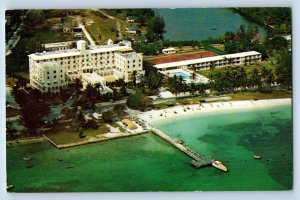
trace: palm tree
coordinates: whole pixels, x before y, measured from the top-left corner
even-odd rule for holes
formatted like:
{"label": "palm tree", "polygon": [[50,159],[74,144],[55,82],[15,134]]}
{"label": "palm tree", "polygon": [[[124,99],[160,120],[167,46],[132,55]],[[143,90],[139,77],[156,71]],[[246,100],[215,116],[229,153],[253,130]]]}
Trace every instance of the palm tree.
{"label": "palm tree", "polygon": [[76,78],[74,82],[74,86],[76,94],[77,96],[78,92],[79,94],[81,90],[83,86],[83,85],[80,79]]}
{"label": "palm tree", "polygon": [[198,91],[200,95],[205,94],[205,87],[206,89],[205,84],[201,83],[200,85],[199,83],[198,90]]}
{"label": "palm tree", "polygon": [[191,95],[193,95],[196,91],[196,87],[194,83],[191,83],[189,89]]}
{"label": "palm tree", "polygon": [[245,67],[240,67],[238,73],[238,83],[239,87],[241,87],[245,88],[247,85],[247,74],[244,68]]}
{"label": "palm tree", "polygon": [[136,86],[136,80],[137,76],[136,78],[137,73],[134,69],[132,76],[133,84],[135,88]]}
{"label": "palm tree", "polygon": [[240,86],[240,82],[238,78],[239,78],[239,75],[237,70],[233,70],[231,74],[231,78],[232,88],[233,90],[238,87]]}
{"label": "palm tree", "polygon": [[265,67],[262,67],[261,70],[261,76],[263,80],[264,85],[265,85],[269,84],[267,83],[267,79],[270,74],[270,70]]}
{"label": "palm tree", "polygon": [[210,69],[212,72],[215,68],[216,64],[213,60],[211,63],[210,61]]}
{"label": "palm tree", "polygon": [[275,79],[274,74],[271,70],[270,70],[269,74],[266,81],[267,81],[267,82],[269,86],[270,91],[272,91],[272,84],[273,84]]}
{"label": "palm tree", "polygon": [[192,80],[195,81],[195,80],[197,76],[198,75],[194,72],[193,71],[191,78],[192,76]]}
{"label": "palm tree", "polygon": [[226,90],[224,91],[233,91],[233,84],[232,75],[230,71],[228,70],[227,70],[224,75],[222,79],[224,89]]}
{"label": "palm tree", "polygon": [[182,84],[184,80],[182,76],[179,76],[178,79],[179,83]]}
{"label": "palm tree", "polygon": [[256,86],[260,88],[261,86],[261,76],[259,74],[259,70],[256,68],[255,68],[251,71],[249,83],[252,87],[254,87]]}

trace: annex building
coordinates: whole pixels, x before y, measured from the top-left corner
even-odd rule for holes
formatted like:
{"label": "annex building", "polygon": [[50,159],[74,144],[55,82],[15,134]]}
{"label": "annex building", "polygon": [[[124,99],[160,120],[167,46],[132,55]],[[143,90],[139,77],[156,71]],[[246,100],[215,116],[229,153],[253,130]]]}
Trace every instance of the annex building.
{"label": "annex building", "polygon": [[160,71],[165,71],[185,68],[194,69],[197,71],[199,70],[203,70],[208,69],[212,67],[217,68],[221,67],[234,66],[245,64],[245,65],[255,63],[261,61],[262,59],[261,53],[254,51],[250,51],[248,52],[244,52],[231,54],[221,55],[214,55],[206,57],[197,58],[191,59],[177,59],[176,57],[172,58],[168,58],[161,61],[163,62],[156,62],[154,66],[156,68]]}
{"label": "annex building", "polygon": [[[144,75],[143,66],[143,58],[141,54],[134,52],[129,41],[122,41],[117,44],[112,44],[111,40],[107,45],[89,46],[88,48],[85,40],[80,40],[76,42],[76,48],[71,48],[73,49],[66,48],[59,50],[36,53],[28,55],[29,59],[29,63],[30,83],[32,87],[44,92],[57,92],[66,87],[71,82],[78,78],[82,80],[86,84],[93,84],[97,83],[101,85],[101,91],[106,92],[112,91],[106,87],[106,81],[113,81],[119,79],[123,79],[126,83],[132,80],[133,75],[136,76],[137,83],[140,82],[140,78]],[[56,42],[55,46],[59,46]]]}

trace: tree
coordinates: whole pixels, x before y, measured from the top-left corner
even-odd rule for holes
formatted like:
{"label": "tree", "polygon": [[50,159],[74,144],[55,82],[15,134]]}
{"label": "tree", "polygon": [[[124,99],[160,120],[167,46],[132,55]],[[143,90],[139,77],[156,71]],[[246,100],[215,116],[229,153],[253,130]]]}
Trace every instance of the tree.
{"label": "tree", "polygon": [[195,81],[195,80],[197,76],[198,75],[194,72],[193,71],[191,78],[192,76],[192,80]]}
{"label": "tree", "polygon": [[136,82],[137,76],[136,78],[137,73],[135,69],[132,74],[133,86],[136,87]]}
{"label": "tree", "polygon": [[82,81],[80,79],[76,78],[74,82],[75,93],[78,94],[80,93],[83,87]]}
{"label": "tree", "polygon": [[21,117],[24,124],[28,129],[29,133],[33,133],[34,134],[37,128],[39,128],[43,123],[43,117],[47,116],[50,112],[50,110],[47,104],[44,102],[37,100],[30,99],[28,98],[26,103],[22,105],[21,110]]}
{"label": "tree", "polygon": [[102,118],[104,122],[109,123],[113,122],[114,116],[114,112],[111,110],[107,111],[102,113]]}
{"label": "tree", "polygon": [[14,123],[12,121],[8,121],[7,120],[6,125],[7,134],[10,139],[14,139],[15,137],[16,130],[14,126]]}
{"label": "tree", "polygon": [[141,93],[135,93],[137,94],[133,94],[128,97],[126,104],[129,108],[138,110],[143,111],[147,110],[146,109],[150,104],[150,98]]}
{"label": "tree", "polygon": [[213,71],[215,69],[216,63],[213,61],[211,61],[209,66],[211,71]]}
{"label": "tree", "polygon": [[79,133],[79,138],[84,138],[85,136],[84,137],[82,128],[80,128]]}
{"label": "tree", "polygon": [[268,49],[272,50],[272,51],[276,50],[275,51],[283,50],[287,48],[288,48],[288,41],[283,37],[280,36],[276,36],[267,41],[266,46],[267,44]]}
{"label": "tree", "polygon": [[148,23],[148,27],[146,36],[149,41],[149,42],[153,42],[158,40],[161,39],[162,41],[163,37],[163,33],[165,32],[164,27],[165,29],[165,24],[163,18],[159,16],[154,16],[156,17],[151,18],[150,22]]}
{"label": "tree", "polygon": [[261,86],[261,76],[259,74],[259,70],[256,68],[254,68],[251,72],[250,76],[249,85],[253,87],[257,86],[259,89]]}
{"label": "tree", "polygon": [[292,55],[290,51],[283,51],[279,54],[281,55],[278,61],[278,66],[275,71],[276,78],[276,82],[284,86],[287,86],[289,89],[292,85]]}

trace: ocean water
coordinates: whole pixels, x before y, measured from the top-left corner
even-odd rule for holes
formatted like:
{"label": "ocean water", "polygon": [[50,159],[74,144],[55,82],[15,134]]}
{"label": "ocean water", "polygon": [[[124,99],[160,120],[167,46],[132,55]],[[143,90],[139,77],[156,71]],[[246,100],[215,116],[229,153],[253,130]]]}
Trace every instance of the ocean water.
{"label": "ocean water", "polygon": [[[156,123],[156,127],[173,137],[183,141],[186,146],[190,147],[205,156],[213,157],[220,160],[228,166],[230,173],[223,175],[223,180],[218,180],[224,183],[221,190],[263,190],[292,189],[292,167],[293,163],[292,144],[292,131],[291,106],[281,106],[272,108],[258,109],[253,109],[240,112],[215,112],[210,114],[200,115],[197,117],[188,117],[175,122],[173,121],[167,121]],[[254,160],[253,155],[258,155],[262,156],[262,160]],[[219,179],[219,177],[211,177],[212,179]]]}
{"label": "ocean water", "polygon": [[[197,169],[190,166],[191,159],[160,138],[152,134],[148,134],[60,150],[56,149],[49,142],[42,142],[27,144],[7,145],[7,182],[14,185],[12,192],[76,192],[107,191],[223,191],[232,190],[236,191],[245,190],[286,190],[292,188],[292,137],[291,106],[282,106],[274,108],[236,112],[217,113],[191,118],[185,118],[178,121],[167,121],[155,125],[173,137],[181,139],[188,146],[204,155],[214,157],[224,162],[229,168],[229,173],[222,172],[212,167]],[[262,155],[263,159],[258,161],[253,159],[254,154]],[[23,156],[32,157],[30,161],[23,160]],[[32,168],[25,167],[29,162],[33,164]],[[73,165],[73,168],[66,168],[65,165]],[[63,161],[56,160],[61,157]]]}
{"label": "ocean water", "polygon": [[[212,37],[218,37],[228,31],[235,31],[242,25],[247,26],[250,22],[245,19],[231,9],[225,8],[190,8],[186,9],[154,9],[156,15],[163,17],[165,22],[165,28],[166,32],[163,36],[167,39],[174,40],[196,40],[201,41],[206,39],[211,36]],[[265,36],[266,31],[261,27],[259,27],[259,33]]]}

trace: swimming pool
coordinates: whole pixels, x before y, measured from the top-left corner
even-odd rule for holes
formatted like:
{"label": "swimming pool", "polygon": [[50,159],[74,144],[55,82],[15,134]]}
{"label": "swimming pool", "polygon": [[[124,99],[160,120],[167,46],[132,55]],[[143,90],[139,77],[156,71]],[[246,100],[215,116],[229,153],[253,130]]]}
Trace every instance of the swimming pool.
{"label": "swimming pool", "polygon": [[189,75],[186,74],[182,72],[175,72],[177,73],[173,73],[178,77],[182,77],[184,81],[185,80],[189,80],[190,79]]}

